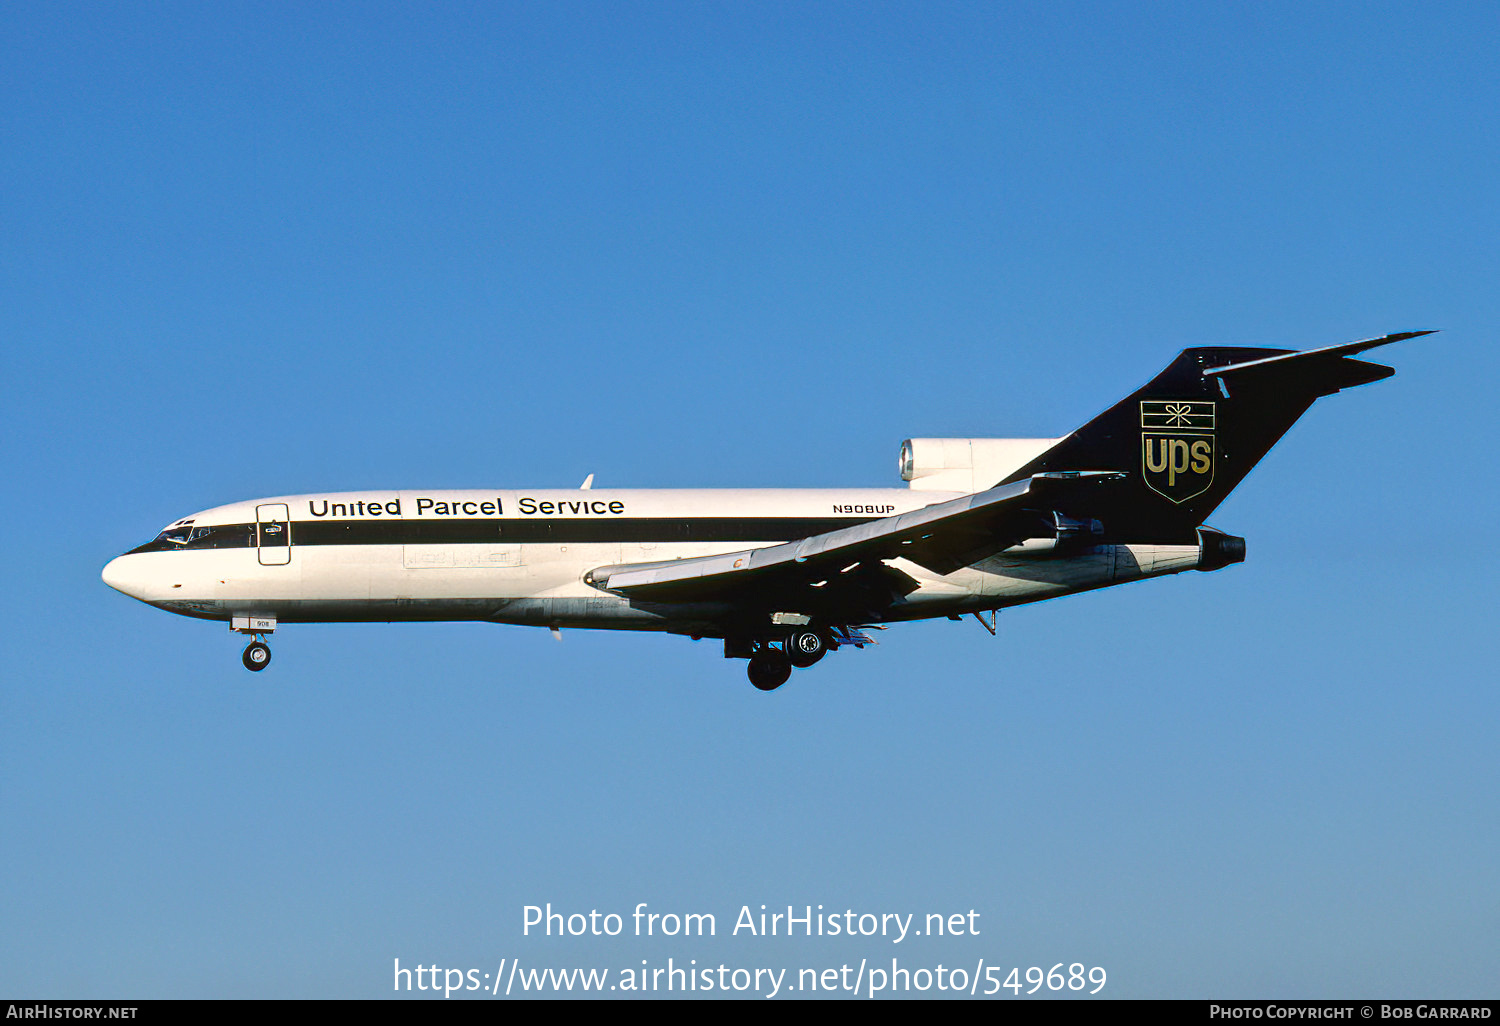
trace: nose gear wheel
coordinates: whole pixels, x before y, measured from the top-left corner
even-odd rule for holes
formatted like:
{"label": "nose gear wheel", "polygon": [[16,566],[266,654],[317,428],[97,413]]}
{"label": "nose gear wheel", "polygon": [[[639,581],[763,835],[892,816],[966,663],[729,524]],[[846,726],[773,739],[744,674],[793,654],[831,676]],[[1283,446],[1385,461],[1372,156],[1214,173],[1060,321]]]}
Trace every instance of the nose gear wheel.
{"label": "nose gear wheel", "polygon": [[242,656],[242,662],[247,669],[253,671],[263,670],[269,663],[271,659],[271,651],[263,641],[257,640],[250,643],[245,649]]}

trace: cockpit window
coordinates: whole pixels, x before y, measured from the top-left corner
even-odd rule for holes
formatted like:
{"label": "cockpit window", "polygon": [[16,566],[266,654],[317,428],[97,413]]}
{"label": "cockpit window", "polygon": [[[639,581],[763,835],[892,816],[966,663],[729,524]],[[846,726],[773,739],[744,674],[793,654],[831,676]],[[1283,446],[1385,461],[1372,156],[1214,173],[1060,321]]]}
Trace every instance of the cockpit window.
{"label": "cockpit window", "polygon": [[193,528],[185,546],[192,549],[209,548],[234,548],[249,547],[253,545],[252,533],[249,525],[207,525]]}
{"label": "cockpit window", "polygon": [[190,522],[171,526],[163,531],[152,541],[130,551],[134,553],[158,551],[177,551],[189,549],[251,548],[255,546],[254,525],[246,524],[222,525],[194,525]]}

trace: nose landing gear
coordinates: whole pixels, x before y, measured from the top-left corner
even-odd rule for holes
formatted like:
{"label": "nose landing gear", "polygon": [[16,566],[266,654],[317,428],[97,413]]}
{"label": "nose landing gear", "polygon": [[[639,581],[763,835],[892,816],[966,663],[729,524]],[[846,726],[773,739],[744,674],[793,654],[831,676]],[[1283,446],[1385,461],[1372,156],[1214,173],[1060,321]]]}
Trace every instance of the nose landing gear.
{"label": "nose landing gear", "polygon": [[268,666],[271,659],[271,651],[265,641],[265,635],[274,632],[277,624],[276,618],[271,616],[246,616],[238,615],[231,618],[231,631],[251,636],[252,640],[243,651],[242,662],[246,669],[257,672]]}
{"label": "nose landing gear", "polygon": [[253,671],[260,671],[270,664],[271,654],[269,647],[261,640],[257,639],[246,647],[242,656],[242,662],[247,669]]}

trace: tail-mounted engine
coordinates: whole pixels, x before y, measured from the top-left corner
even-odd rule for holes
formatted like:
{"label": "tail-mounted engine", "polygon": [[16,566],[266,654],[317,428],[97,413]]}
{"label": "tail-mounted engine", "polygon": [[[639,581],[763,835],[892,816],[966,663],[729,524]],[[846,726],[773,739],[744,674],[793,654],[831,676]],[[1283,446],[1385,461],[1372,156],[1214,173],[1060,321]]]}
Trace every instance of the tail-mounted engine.
{"label": "tail-mounted engine", "polygon": [[1246,555],[1246,542],[1244,538],[1230,535],[1207,527],[1199,527],[1197,531],[1200,551],[1199,562],[1196,569],[1203,571],[1212,571],[1234,563],[1244,562]]}
{"label": "tail-mounted engine", "polygon": [[914,490],[973,492],[989,489],[1058,443],[1061,439],[983,439],[913,438],[902,442],[899,462],[901,478]]}

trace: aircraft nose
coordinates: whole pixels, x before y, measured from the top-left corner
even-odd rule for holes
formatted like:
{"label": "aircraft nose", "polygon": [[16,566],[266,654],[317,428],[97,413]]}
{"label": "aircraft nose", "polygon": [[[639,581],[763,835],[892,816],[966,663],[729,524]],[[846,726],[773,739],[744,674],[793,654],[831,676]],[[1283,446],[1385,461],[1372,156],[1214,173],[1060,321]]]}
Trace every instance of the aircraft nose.
{"label": "aircraft nose", "polygon": [[132,558],[129,554],[113,558],[103,569],[101,576],[103,581],[112,588],[131,597],[140,599],[142,590],[139,575],[132,572]]}

